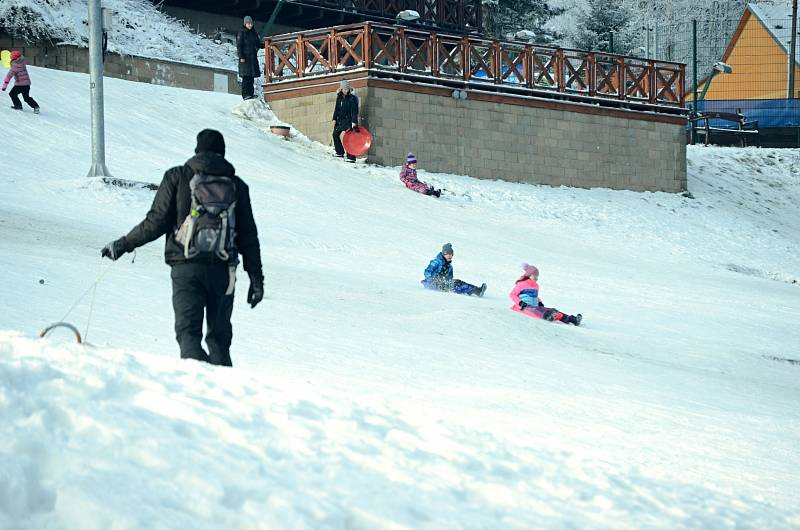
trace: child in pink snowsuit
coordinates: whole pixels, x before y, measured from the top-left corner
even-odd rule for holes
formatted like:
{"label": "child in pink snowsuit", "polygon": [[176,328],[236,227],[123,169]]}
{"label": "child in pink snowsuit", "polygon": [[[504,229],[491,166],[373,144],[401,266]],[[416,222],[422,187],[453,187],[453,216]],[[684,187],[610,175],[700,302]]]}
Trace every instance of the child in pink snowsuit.
{"label": "child in pink snowsuit", "polygon": [[33,108],[35,113],[39,114],[39,105],[29,94],[31,82],[27,71],[25,59],[20,52],[15,50],[11,54],[11,65],[9,71],[6,75],[2,87],[2,91],[6,91],[8,84],[12,77],[15,81],[14,86],[9,94],[12,100],[13,104],[12,108],[16,110],[22,110],[22,105],[19,99],[19,93],[28,105]]}
{"label": "child in pink snowsuit", "polygon": [[417,160],[415,154],[411,152],[407,156],[407,160],[400,172],[400,178],[408,188],[419,193],[427,195],[431,195],[436,197],[440,197],[441,191],[423,182],[418,180],[416,168],[417,166]]}
{"label": "child in pink snowsuit", "polygon": [[549,321],[559,321],[569,324],[569,323],[579,326],[582,319],[582,314],[572,315],[568,315],[553,308],[546,307],[539,297],[539,289],[538,280],[539,272],[536,267],[526,263],[522,265],[523,273],[517,281],[509,295],[514,303],[511,309],[535,318],[543,319]]}

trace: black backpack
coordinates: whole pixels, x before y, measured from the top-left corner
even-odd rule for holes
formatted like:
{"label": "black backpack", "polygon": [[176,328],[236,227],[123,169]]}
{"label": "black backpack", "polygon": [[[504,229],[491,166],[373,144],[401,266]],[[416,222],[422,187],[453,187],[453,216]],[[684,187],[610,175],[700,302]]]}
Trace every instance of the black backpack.
{"label": "black backpack", "polygon": [[227,262],[235,253],[235,219],[236,187],[234,181],[229,177],[196,173],[190,181],[191,199],[191,210],[175,234],[176,241],[184,248],[184,258],[207,257],[212,256]]}

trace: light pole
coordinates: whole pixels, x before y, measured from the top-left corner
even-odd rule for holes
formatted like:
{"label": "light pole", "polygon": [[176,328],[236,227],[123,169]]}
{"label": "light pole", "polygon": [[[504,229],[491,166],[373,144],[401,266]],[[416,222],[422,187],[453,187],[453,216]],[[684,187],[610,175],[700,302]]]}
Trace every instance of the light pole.
{"label": "light pole", "polygon": [[794,99],[796,95],[794,90],[795,86],[795,66],[797,51],[797,16],[798,2],[797,0],[793,0],[792,7],[791,37],[788,64],[788,74],[787,95],[787,99]]}
{"label": "light pole", "polygon": [[91,130],[92,152],[92,164],[87,177],[112,177],[105,164],[104,119],[103,86],[103,23],[106,22],[106,29],[110,29],[110,12],[102,9],[100,0],[89,0],[88,5],[90,86],[91,106]]}

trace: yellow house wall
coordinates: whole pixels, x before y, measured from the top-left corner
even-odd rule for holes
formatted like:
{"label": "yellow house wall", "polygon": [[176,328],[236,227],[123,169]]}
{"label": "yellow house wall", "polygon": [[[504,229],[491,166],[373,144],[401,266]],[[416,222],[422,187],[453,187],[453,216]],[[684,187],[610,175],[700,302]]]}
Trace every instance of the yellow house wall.
{"label": "yellow house wall", "polygon": [[[787,78],[787,54],[764,27],[758,19],[748,13],[748,19],[734,48],[726,61],[734,69],[732,74],[719,74],[714,77],[705,96],[705,100],[779,99],[786,98]],[[800,79],[800,68],[795,67],[796,79]]]}

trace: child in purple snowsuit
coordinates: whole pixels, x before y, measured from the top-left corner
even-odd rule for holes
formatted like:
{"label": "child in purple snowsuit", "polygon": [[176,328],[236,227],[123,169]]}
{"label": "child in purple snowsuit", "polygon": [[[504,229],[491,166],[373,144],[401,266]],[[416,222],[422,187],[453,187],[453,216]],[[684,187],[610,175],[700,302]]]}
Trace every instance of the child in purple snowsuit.
{"label": "child in purple snowsuit", "polygon": [[417,173],[416,169],[417,165],[417,160],[415,154],[411,152],[407,156],[407,160],[400,172],[400,178],[408,188],[419,193],[427,195],[431,195],[436,197],[440,197],[441,191],[417,179]]}
{"label": "child in purple snowsuit", "polygon": [[22,105],[19,99],[19,93],[28,105],[33,108],[35,113],[39,114],[39,105],[29,94],[31,82],[27,71],[25,59],[20,52],[16,50],[11,53],[11,65],[9,71],[6,75],[2,87],[2,91],[6,91],[9,82],[13,76],[15,82],[13,87],[9,94],[12,100],[13,104],[12,108],[16,110],[22,110]]}

